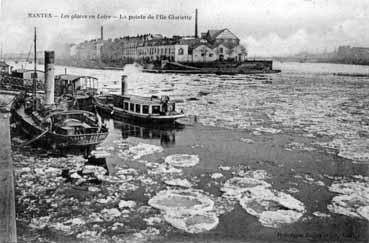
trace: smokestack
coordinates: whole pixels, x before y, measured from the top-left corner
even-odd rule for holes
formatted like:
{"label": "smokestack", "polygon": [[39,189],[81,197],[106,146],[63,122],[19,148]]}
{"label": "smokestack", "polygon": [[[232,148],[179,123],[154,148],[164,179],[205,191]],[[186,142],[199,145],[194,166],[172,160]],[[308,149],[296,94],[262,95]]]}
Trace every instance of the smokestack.
{"label": "smokestack", "polygon": [[199,10],[195,9],[195,38],[198,38],[198,11]]}
{"label": "smokestack", "polygon": [[55,55],[54,51],[45,51],[45,63],[44,61],[45,69],[45,97],[44,102],[46,105],[50,105],[54,104],[54,69]]}
{"label": "smokestack", "polygon": [[103,40],[103,26],[101,26],[101,40]]}
{"label": "smokestack", "polygon": [[126,82],[127,75],[122,75],[121,78],[121,95],[125,95],[126,92],[128,88],[127,81]]}

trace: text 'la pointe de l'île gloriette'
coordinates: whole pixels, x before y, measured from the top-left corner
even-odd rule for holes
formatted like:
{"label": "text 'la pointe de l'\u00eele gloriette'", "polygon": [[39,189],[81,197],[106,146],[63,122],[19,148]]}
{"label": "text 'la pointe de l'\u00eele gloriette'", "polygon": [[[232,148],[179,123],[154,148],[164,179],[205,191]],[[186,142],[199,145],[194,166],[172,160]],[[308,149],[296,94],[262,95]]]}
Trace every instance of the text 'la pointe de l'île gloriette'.
{"label": "text 'la pointe de l'\u00eele gloriette'", "polygon": [[137,20],[179,20],[190,21],[193,17],[188,15],[165,14],[122,14],[115,15],[103,14],[94,14],[64,13],[57,14],[49,13],[39,13],[33,12],[35,13],[28,13],[27,17],[30,18],[46,19],[57,18],[67,20],[89,20],[87,19],[104,20],[114,19],[121,20],[126,20],[130,21]]}

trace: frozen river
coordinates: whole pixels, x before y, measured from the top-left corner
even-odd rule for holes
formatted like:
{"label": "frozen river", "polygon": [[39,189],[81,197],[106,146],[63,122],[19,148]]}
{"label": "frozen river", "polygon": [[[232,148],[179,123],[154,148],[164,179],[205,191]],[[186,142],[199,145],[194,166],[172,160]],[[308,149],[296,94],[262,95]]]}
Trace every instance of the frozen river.
{"label": "frozen river", "polygon": [[[368,242],[369,198],[369,180],[368,176],[369,154],[369,75],[369,67],[331,64],[275,63],[275,68],[283,70],[280,74],[257,75],[185,75],[141,73],[135,66],[128,66],[124,72],[67,67],[67,73],[97,76],[101,91],[119,91],[119,81],[122,74],[128,75],[128,92],[143,95],[167,95],[182,102],[177,106],[188,114],[197,116],[197,123],[184,128],[154,129],[120,122],[106,121],[112,133],[94,154],[105,158],[95,161],[85,161],[82,157],[73,155],[55,156],[31,148],[13,153],[17,171],[17,214],[20,242],[75,242],[204,242],[268,242],[272,241],[283,242],[333,241]],[[64,67],[58,65],[56,73],[64,73]]]}

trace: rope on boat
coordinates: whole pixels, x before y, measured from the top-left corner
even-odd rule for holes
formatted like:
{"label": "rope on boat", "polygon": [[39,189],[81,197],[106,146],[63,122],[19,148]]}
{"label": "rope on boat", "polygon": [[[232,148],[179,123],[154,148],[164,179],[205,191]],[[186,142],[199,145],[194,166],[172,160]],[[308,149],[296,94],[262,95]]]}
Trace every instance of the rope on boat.
{"label": "rope on boat", "polygon": [[32,139],[26,142],[21,144],[20,147],[26,146],[38,140],[46,134],[49,130],[46,130],[40,134]]}

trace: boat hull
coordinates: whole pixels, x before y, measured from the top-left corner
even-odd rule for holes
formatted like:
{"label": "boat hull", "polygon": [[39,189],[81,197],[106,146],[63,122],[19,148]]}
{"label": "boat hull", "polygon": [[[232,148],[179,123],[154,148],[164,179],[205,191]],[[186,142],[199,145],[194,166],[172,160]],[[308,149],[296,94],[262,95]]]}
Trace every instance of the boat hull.
{"label": "boat hull", "polygon": [[78,148],[93,147],[99,144],[107,138],[109,132],[92,133],[88,134],[72,135],[66,135],[54,133],[55,132],[46,131],[46,129],[39,126],[31,122],[27,119],[25,119],[24,113],[19,110],[13,109],[12,114],[12,118],[23,133],[24,133],[30,137],[35,137],[45,132],[46,132],[39,140],[40,143],[49,145],[56,148]]}

